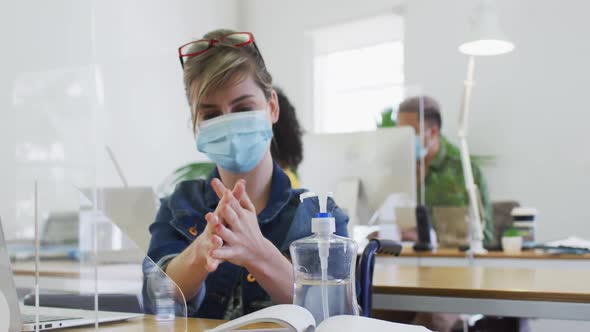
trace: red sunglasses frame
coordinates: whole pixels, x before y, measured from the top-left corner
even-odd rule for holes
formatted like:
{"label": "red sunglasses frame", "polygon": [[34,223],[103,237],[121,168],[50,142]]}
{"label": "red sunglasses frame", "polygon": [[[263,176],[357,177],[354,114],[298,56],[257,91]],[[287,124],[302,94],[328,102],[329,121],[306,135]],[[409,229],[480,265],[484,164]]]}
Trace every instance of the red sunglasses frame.
{"label": "red sunglasses frame", "polygon": [[[233,35],[240,34],[245,34],[249,36],[248,40],[244,42],[236,44],[230,43],[225,43],[230,46],[240,47],[248,45],[253,44],[256,50],[256,54],[262,61],[264,66],[264,61],[256,44],[253,34],[250,32],[232,32],[232,33],[219,37],[221,38],[202,39],[190,42],[180,46],[178,49],[178,53],[182,68],[184,69],[184,59],[185,57],[189,58],[197,56],[202,54],[213,48],[216,44],[221,43],[223,44],[225,39]],[[208,46],[204,49],[200,51],[192,53],[184,54],[182,53],[182,49],[187,46],[193,44],[200,42],[208,42]]]}

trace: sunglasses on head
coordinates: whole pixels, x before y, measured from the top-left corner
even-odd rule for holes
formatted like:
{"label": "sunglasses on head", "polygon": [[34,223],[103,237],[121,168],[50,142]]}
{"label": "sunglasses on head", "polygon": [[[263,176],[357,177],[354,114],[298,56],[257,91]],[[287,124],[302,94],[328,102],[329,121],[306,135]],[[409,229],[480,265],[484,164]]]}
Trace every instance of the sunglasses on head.
{"label": "sunglasses on head", "polygon": [[184,69],[184,64],[187,59],[203,54],[212,48],[217,44],[230,45],[228,46],[241,47],[253,44],[256,54],[259,58],[264,66],[264,61],[255,42],[253,34],[249,32],[234,32],[217,38],[203,39],[190,42],[179,47],[178,52],[182,68]]}

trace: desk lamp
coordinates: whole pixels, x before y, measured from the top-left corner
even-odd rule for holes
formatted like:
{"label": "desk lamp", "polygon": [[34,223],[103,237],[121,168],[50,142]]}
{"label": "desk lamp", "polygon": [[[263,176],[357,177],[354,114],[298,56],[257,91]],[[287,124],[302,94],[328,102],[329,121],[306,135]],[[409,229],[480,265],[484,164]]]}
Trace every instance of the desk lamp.
{"label": "desk lamp", "polygon": [[463,99],[462,100],[458,135],[460,143],[460,152],[465,183],[469,199],[470,231],[470,252],[474,254],[485,253],[486,251],[483,246],[483,233],[481,221],[482,206],[478,190],[474,182],[473,174],[467,141],[467,136],[471,94],[474,83],[473,77],[474,71],[474,56],[492,56],[511,52],[514,48],[514,44],[507,40],[500,29],[495,2],[494,0],[479,0],[476,6],[472,20],[471,32],[469,40],[458,47],[459,52],[469,56],[467,71],[467,77],[464,83]]}

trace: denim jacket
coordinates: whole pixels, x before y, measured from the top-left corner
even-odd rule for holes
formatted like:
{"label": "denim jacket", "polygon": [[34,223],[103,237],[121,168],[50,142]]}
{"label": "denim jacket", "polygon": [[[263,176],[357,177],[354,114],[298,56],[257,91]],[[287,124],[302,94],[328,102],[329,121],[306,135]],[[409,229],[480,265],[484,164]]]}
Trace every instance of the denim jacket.
{"label": "denim jacket", "polygon": [[[214,211],[219,201],[209,182],[214,178],[220,178],[216,168],[207,180],[198,180],[186,181],[179,184],[172,195],[161,200],[161,206],[154,222],[150,227],[151,239],[147,256],[164,270],[169,261],[185,249],[204,231],[206,225],[205,214]],[[306,190],[292,189],[287,175],[274,162],[270,197],[266,207],[258,215],[258,221],[262,234],[269,240],[284,254],[288,256],[289,245],[295,240],[311,235],[311,219],[319,210],[317,199],[306,199],[302,204],[298,196]],[[270,303],[270,296],[255,280],[246,269],[228,262],[224,262],[218,266],[217,270],[208,275],[198,294],[191,299],[187,299],[187,316],[217,319],[222,319],[236,286],[241,288],[241,301],[243,305],[243,315],[261,309],[260,303]],[[330,199],[327,207],[336,220],[336,235],[348,236],[347,230],[348,216]],[[144,296],[144,304],[149,312],[149,290]]]}

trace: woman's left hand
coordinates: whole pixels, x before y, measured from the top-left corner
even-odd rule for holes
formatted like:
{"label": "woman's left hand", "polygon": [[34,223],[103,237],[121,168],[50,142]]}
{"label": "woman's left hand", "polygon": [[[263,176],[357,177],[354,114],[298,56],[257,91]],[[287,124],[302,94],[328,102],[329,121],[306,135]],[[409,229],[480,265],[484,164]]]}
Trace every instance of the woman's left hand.
{"label": "woman's left hand", "polygon": [[244,180],[238,181],[233,190],[226,189],[218,179],[214,179],[212,185],[220,200],[217,211],[225,222],[216,225],[214,232],[223,239],[223,246],[212,251],[211,256],[216,259],[228,261],[236,265],[244,267],[254,276],[256,281],[270,294],[274,303],[293,303],[293,278],[292,265],[271,242],[262,235],[258,222],[255,207],[246,193]]}
{"label": "woman's left hand", "polygon": [[214,232],[223,239],[224,246],[212,251],[212,256],[217,259],[225,260],[251,270],[254,265],[264,261],[270,250],[277,250],[272,243],[263,236],[260,230],[255,209],[245,190],[245,181],[240,179],[233,190],[229,190],[223,187],[221,181],[214,179],[212,184],[217,194],[221,196],[217,211],[228,226],[221,223],[215,227]]}

